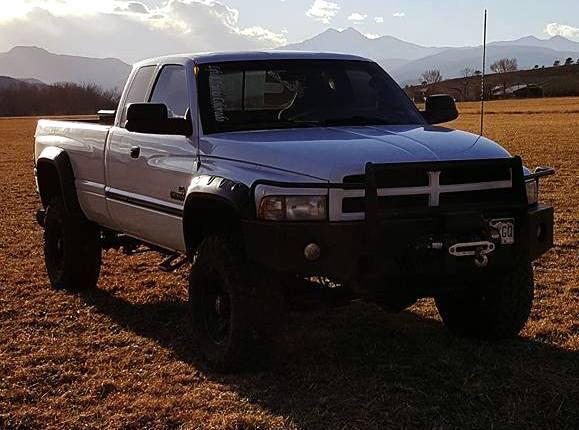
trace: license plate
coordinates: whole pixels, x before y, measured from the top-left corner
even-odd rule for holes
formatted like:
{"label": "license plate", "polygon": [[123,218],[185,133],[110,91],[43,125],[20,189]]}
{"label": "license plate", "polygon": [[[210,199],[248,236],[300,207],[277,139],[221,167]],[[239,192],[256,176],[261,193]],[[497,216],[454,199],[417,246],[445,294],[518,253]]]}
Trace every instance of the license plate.
{"label": "license plate", "polygon": [[515,243],[514,232],[514,219],[511,218],[507,219],[499,219],[491,220],[490,225],[498,232],[502,245],[510,245]]}

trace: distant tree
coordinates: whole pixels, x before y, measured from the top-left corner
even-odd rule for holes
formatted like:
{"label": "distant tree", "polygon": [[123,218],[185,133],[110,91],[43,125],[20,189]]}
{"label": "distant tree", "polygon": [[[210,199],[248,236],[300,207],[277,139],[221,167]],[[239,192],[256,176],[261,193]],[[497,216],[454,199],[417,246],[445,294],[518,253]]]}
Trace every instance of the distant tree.
{"label": "distant tree", "polygon": [[428,82],[424,80],[421,82],[422,87],[423,86],[424,87],[428,85]]}
{"label": "distant tree", "polygon": [[533,69],[539,69],[539,65],[534,65]]}
{"label": "distant tree", "polygon": [[556,67],[560,66],[560,60],[555,60],[553,64],[554,67]]}
{"label": "distant tree", "polygon": [[442,81],[443,78],[441,73],[440,70],[436,69],[429,69],[431,70],[427,70],[422,74],[421,78],[422,76],[423,81],[425,81],[427,85],[435,85]]}
{"label": "distant tree", "polygon": [[475,74],[475,70],[473,68],[469,67],[465,67],[465,68],[461,70],[461,75],[465,78],[467,78],[472,76]]}
{"label": "distant tree", "polygon": [[570,57],[569,56],[566,60],[564,65],[566,66],[574,64],[573,63],[573,59]]}
{"label": "distant tree", "polygon": [[119,94],[112,91],[105,91],[95,85],[80,85],[69,83],[56,83],[58,84],[40,86],[26,84],[8,88],[0,91],[0,116],[60,115],[94,114],[100,109],[115,109],[119,99]]}
{"label": "distant tree", "polygon": [[502,58],[493,63],[490,68],[496,74],[500,75],[500,79],[502,84],[503,90],[503,95],[505,94],[510,81],[508,74],[509,72],[513,72],[518,70],[518,64],[516,58]]}
{"label": "distant tree", "polygon": [[469,67],[465,67],[465,68],[461,70],[461,74],[464,79],[463,78],[462,84],[462,88],[456,88],[457,91],[462,94],[462,97],[464,101],[469,100],[469,90],[472,82],[471,81],[470,77],[474,76],[475,72],[474,68]]}
{"label": "distant tree", "polygon": [[576,64],[578,64],[579,66],[579,57],[576,62]]}
{"label": "distant tree", "polygon": [[493,72],[498,73],[504,73],[516,71],[518,70],[518,64],[516,58],[502,58],[493,63],[490,68]]}
{"label": "distant tree", "polygon": [[476,70],[474,73],[475,76],[481,76],[482,74],[483,73],[479,70]]}

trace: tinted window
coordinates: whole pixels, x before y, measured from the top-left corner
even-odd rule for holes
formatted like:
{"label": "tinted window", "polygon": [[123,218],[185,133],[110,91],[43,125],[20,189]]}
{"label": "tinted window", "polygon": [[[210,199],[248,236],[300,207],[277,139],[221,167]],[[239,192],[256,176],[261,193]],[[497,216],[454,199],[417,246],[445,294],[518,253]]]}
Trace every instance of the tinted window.
{"label": "tinted window", "polygon": [[121,125],[124,126],[126,119],[127,108],[130,103],[142,103],[146,101],[147,93],[155,72],[156,66],[146,66],[140,68],[135,75],[127,94],[124,107],[121,121]]}
{"label": "tinted window", "polygon": [[317,60],[292,60],[288,61],[260,61],[219,63],[202,65],[198,76],[201,113],[205,133],[242,130],[273,129],[277,128],[352,125],[424,125],[424,120],[414,105],[388,74],[375,63],[363,61]]}
{"label": "tinted window", "polygon": [[166,105],[169,113],[169,117],[185,117],[189,104],[187,88],[187,81],[185,67],[177,65],[168,65],[163,68],[155,85],[150,101],[154,103],[162,103]]}

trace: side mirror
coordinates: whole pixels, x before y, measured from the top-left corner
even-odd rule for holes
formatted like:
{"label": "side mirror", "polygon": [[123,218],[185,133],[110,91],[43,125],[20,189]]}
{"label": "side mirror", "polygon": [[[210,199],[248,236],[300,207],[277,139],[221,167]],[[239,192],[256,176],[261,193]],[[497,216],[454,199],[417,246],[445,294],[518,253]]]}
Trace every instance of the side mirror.
{"label": "side mirror", "polygon": [[131,132],[153,134],[179,135],[188,136],[192,136],[192,128],[191,119],[183,118],[169,118],[166,104],[146,103],[133,103],[128,106],[127,115],[126,129]]}
{"label": "side mirror", "polygon": [[425,110],[421,112],[426,121],[430,124],[438,124],[451,121],[458,118],[459,114],[454,100],[451,96],[444,94],[428,96],[425,102]]}

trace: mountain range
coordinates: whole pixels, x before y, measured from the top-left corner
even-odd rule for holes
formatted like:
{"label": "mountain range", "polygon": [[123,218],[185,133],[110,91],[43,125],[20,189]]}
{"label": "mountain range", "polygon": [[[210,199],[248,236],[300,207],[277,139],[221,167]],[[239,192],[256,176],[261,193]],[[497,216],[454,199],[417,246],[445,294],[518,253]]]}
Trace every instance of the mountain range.
{"label": "mountain range", "polygon": [[[312,38],[296,44],[287,45],[281,49],[313,51],[332,51],[342,53],[352,53],[370,58],[378,62],[401,84],[420,82],[420,75],[427,69],[439,69],[444,78],[460,77],[462,70],[468,67],[474,70],[481,70],[482,47],[427,47],[407,42],[391,36],[384,36],[376,38],[369,38],[352,27],[341,31],[329,29]],[[575,42],[560,36],[556,36],[549,39],[540,39],[533,36],[529,36],[511,41],[501,41],[489,43],[487,47],[487,73],[491,64],[502,57],[516,58],[520,69],[532,68],[536,65],[550,67],[557,58],[563,63],[569,56],[576,60],[579,56],[579,42]]]}
{"label": "mountain range", "polygon": [[[479,71],[481,67],[482,50],[480,46],[458,47],[446,47],[424,46],[404,41],[392,36],[370,38],[353,28],[342,30],[329,29],[305,41],[285,46],[279,49],[314,51],[325,51],[356,54],[373,59],[379,63],[402,85],[418,83],[423,72],[429,69],[439,69],[445,79],[460,77],[463,69],[468,68]],[[132,66],[118,59],[112,58],[93,58],[55,54],[38,47],[16,47],[6,53],[0,53],[0,74],[18,79],[26,78],[39,80],[47,84],[66,81],[77,83],[94,83],[108,90],[121,90]],[[569,56],[576,61],[579,56],[579,42],[575,42],[560,36],[544,39],[528,36],[516,40],[494,42],[487,45],[487,62],[489,70],[492,63],[502,57],[516,58],[520,69],[529,69],[536,65],[550,67],[556,59],[563,63]]]}
{"label": "mountain range", "polygon": [[23,85],[31,85],[42,86],[47,85],[42,82],[36,79],[16,79],[11,77],[5,76],[0,76],[0,90],[11,88]]}
{"label": "mountain range", "polygon": [[131,66],[117,59],[111,58],[93,58],[65,55],[58,55],[37,47],[16,47],[5,53],[0,53],[0,75],[4,75],[19,79],[24,77],[36,79],[48,84],[60,82],[89,83],[98,85],[107,90],[121,89],[131,70]]}

